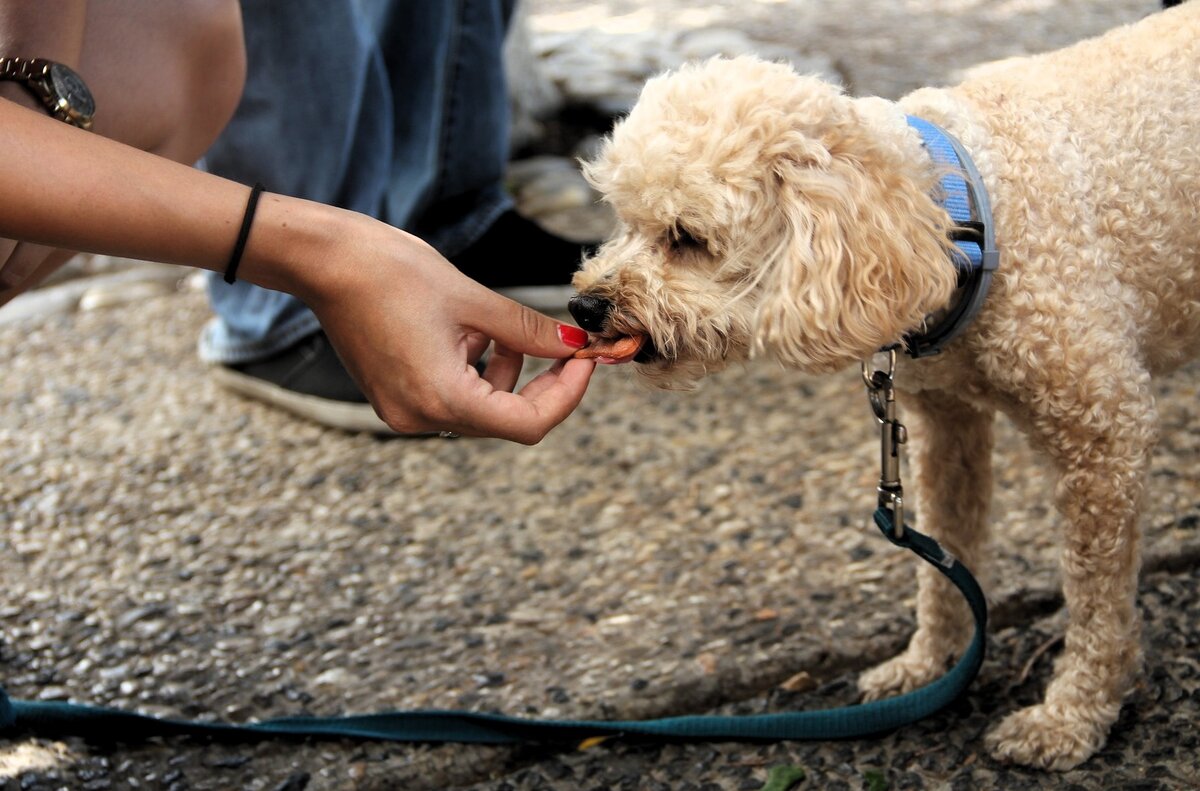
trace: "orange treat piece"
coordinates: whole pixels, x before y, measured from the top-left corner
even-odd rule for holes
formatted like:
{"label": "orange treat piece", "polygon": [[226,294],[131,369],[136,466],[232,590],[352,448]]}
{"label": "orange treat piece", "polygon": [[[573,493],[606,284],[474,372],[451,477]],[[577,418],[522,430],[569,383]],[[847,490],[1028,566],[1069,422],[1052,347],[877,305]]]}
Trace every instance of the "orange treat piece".
{"label": "orange treat piece", "polygon": [[623,336],[616,338],[596,338],[586,347],[575,352],[574,358],[607,358],[617,360],[624,360],[634,357],[640,350],[645,340],[645,336]]}

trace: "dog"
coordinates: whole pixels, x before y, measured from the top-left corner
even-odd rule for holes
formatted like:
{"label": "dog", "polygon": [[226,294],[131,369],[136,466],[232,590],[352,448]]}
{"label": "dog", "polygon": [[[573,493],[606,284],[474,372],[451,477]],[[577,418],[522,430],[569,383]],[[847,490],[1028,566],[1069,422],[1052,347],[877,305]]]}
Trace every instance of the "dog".
{"label": "dog", "polygon": [[[611,349],[624,337],[637,342],[607,362],[631,362],[653,385],[682,389],[731,364],[762,356],[806,372],[839,372],[918,331],[952,303],[958,286],[947,211],[937,198],[942,173],[905,116],[927,119],[956,137],[974,161],[991,201],[1000,260],[985,301],[972,322],[937,355],[900,362],[895,381],[909,424],[923,528],[975,571],[984,563],[994,413],[1006,414],[1053,462],[1058,476],[1056,498],[1064,523],[1060,569],[1070,617],[1062,653],[1041,703],[1009,714],[984,736],[991,754],[1004,761],[1056,770],[1074,768],[1102,747],[1141,663],[1136,591],[1139,562],[1139,508],[1158,427],[1150,377],[1173,370],[1200,352],[1200,3],[1187,3],[1053,53],[1004,60],[947,89],[921,88],[897,102],[847,96],[834,85],[752,57],[709,60],[652,79],[584,172],[618,216],[617,230],[573,278],[575,319]],[[918,626],[905,652],[860,676],[864,698],[875,699],[917,688],[938,677],[969,635],[970,617],[942,576],[925,568],[919,576]]]}

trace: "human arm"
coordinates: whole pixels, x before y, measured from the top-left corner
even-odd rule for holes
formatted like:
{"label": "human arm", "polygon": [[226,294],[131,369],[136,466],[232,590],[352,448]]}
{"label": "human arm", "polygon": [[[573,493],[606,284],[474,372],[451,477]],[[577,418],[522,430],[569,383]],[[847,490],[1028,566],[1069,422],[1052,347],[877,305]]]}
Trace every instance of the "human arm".
{"label": "human arm", "polygon": [[[469,280],[417,238],[365,216],[269,193],[261,199],[239,270],[240,279],[295,294],[314,310],[348,368],[383,419],[398,432],[447,430],[534,443],[565,418],[581,400],[594,366],[589,360],[560,363],[513,395],[523,353],[552,358],[566,357],[576,348],[560,339],[560,325]],[[71,127],[0,100],[0,125],[7,141],[0,153],[0,236],[71,249],[222,270],[228,261],[246,203],[248,188]],[[471,367],[490,337],[497,342],[493,357],[483,378]]]}
{"label": "human arm", "polygon": [[[87,11],[87,0],[49,0],[37,3],[0,0],[0,55],[14,57],[39,57],[63,64],[78,70],[83,50]],[[0,238],[0,306],[14,295],[9,290],[14,283],[34,278],[37,267],[53,252],[44,248],[33,249],[27,244],[18,256],[13,254],[18,244],[16,240]],[[0,80],[0,98],[8,99],[24,107],[45,112],[43,102],[22,82],[15,80]],[[62,263],[65,257],[60,255],[50,264],[51,268]]]}

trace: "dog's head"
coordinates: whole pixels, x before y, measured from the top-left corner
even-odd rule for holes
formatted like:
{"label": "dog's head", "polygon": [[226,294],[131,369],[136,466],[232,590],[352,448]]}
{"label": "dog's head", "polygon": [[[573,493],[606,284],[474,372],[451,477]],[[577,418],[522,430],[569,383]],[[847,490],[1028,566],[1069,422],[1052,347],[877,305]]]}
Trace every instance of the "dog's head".
{"label": "dog's head", "polygon": [[637,358],[641,371],[661,386],[685,386],[731,363],[765,352],[788,365],[811,371],[831,371],[863,358],[920,324],[926,314],[950,299],[955,273],[946,264],[946,214],[929,198],[937,180],[902,118],[879,100],[851,100],[834,86],[781,65],[746,58],[710,60],[648,81],[634,109],[615,129],[596,160],[584,166],[586,175],[615,209],[619,230],[576,275],[572,313],[585,329],[606,336],[646,336]]}

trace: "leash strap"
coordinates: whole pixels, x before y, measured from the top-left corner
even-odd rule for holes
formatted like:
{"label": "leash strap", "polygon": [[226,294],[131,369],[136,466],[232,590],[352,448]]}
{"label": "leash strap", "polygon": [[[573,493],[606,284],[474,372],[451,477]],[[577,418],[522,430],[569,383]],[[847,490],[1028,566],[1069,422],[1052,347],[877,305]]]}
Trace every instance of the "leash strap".
{"label": "leash strap", "polygon": [[0,736],[18,733],[85,737],[103,741],[131,742],[162,736],[195,736],[228,741],[247,741],[285,737],[345,738],[423,743],[445,742],[495,744],[541,743],[576,744],[595,739],[620,738],[624,740],[660,742],[818,740],[856,738],[884,733],[916,722],[954,702],[973,680],[984,660],[987,611],[984,595],[970,572],[935,541],[906,526],[897,532],[890,510],[881,507],[873,514],[877,526],[892,543],[909,549],[934,566],[962,592],[975,618],[975,632],[967,651],[946,675],[924,687],[894,698],[828,710],[744,716],[682,716],[642,721],[539,720],[483,713],[436,710],[401,711],[330,717],[287,717],[245,724],[188,721],[153,717],[110,708],[71,703],[12,700],[0,689]]}

